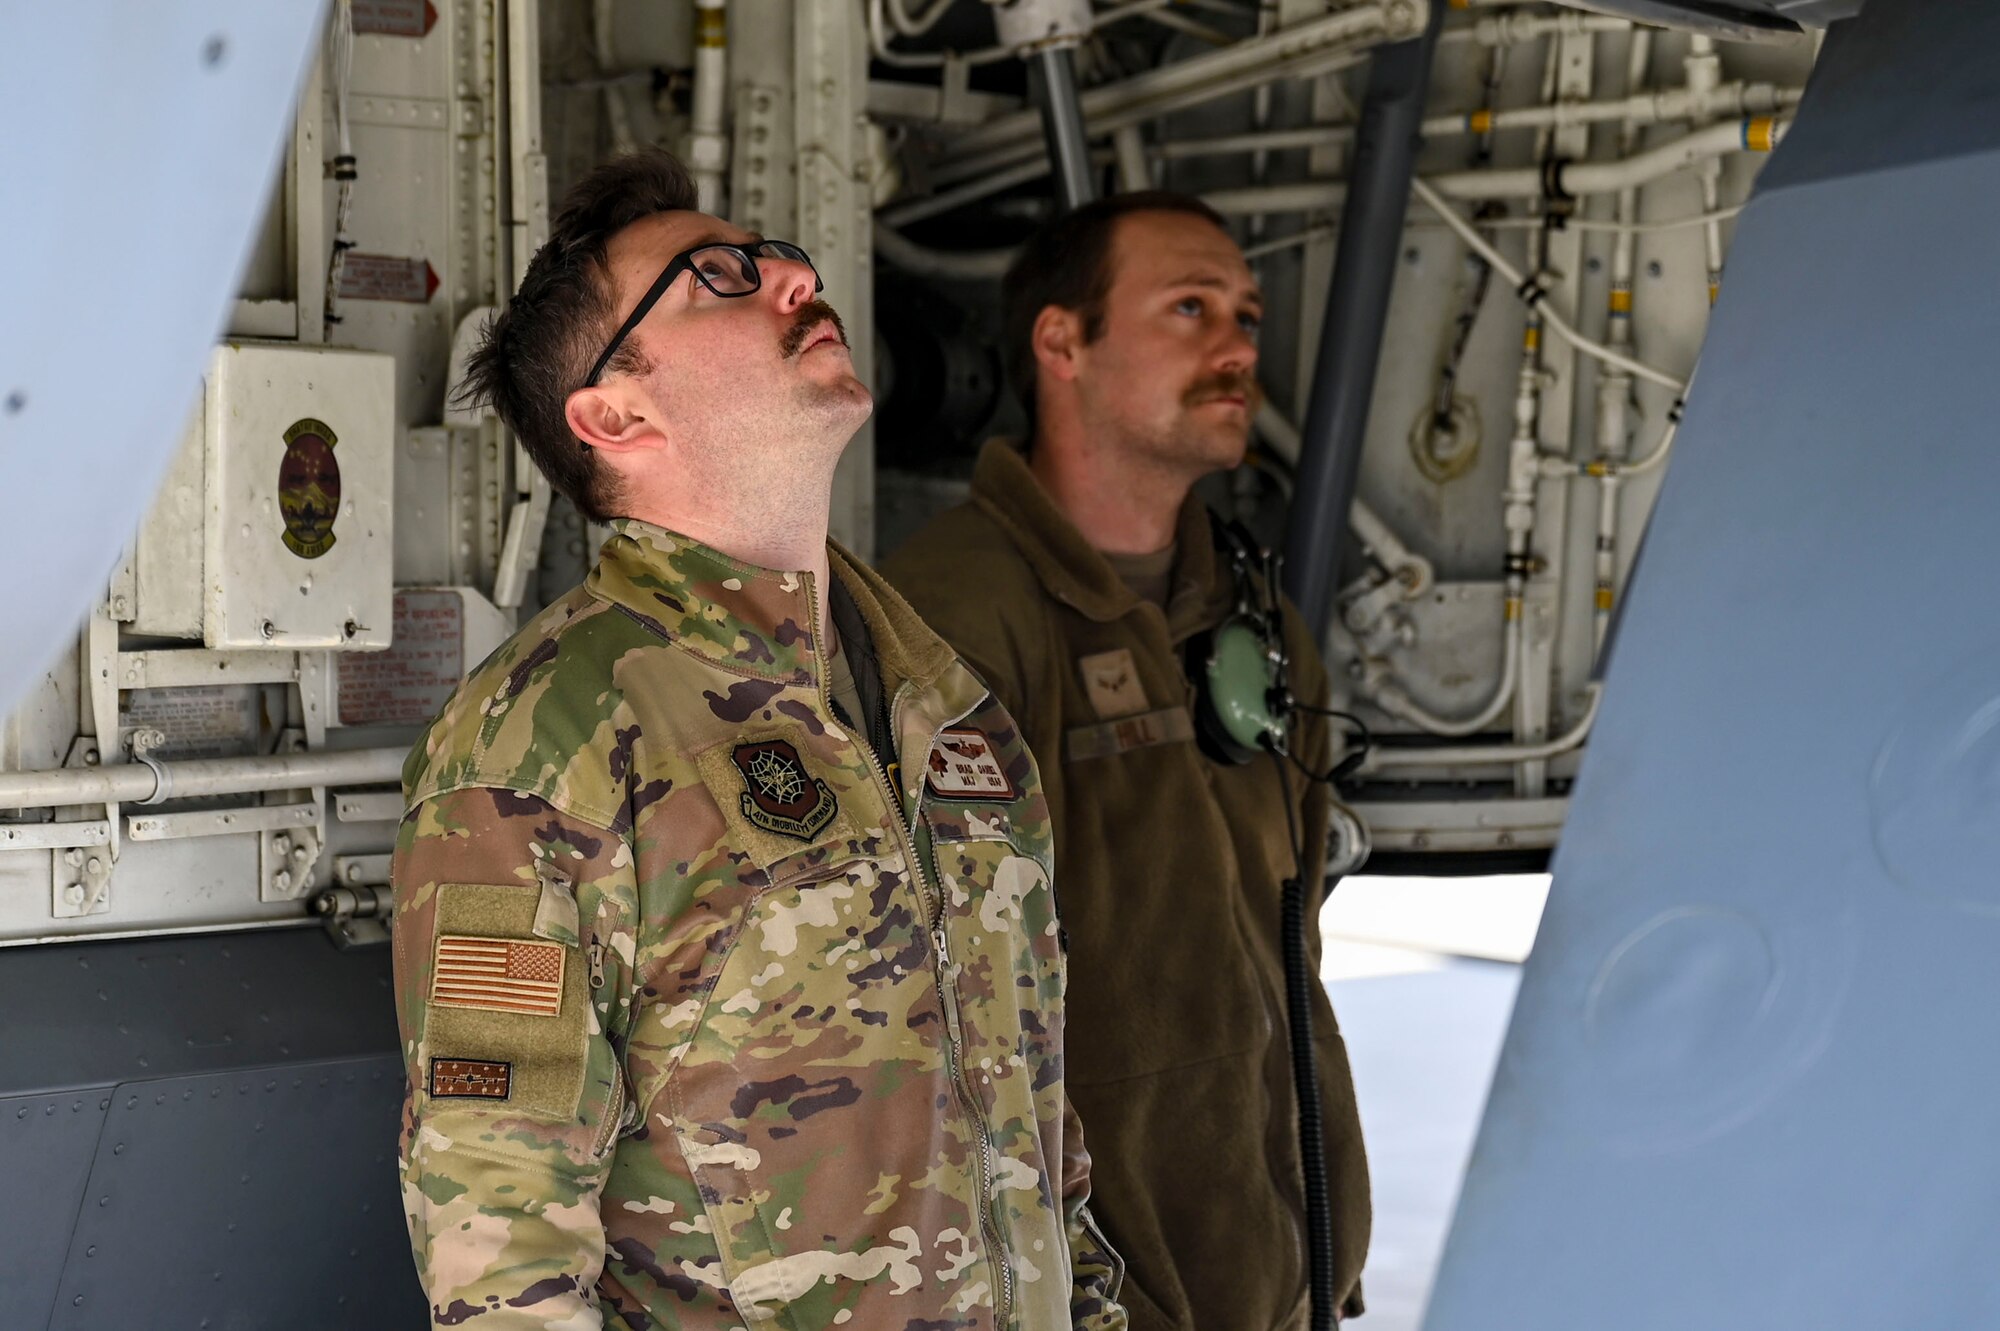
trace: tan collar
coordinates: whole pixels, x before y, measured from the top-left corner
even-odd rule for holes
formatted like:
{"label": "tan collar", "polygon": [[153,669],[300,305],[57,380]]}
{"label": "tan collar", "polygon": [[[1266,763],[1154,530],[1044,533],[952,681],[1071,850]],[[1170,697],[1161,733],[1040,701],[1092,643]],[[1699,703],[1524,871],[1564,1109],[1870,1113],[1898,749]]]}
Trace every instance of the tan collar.
{"label": "tan collar", "polygon": [[[993,438],[982,447],[972,481],[972,499],[1002,527],[1051,596],[1097,622],[1110,622],[1144,605],[1106,559],[1069,520],[1036,479],[1016,442]],[[1227,568],[1217,560],[1209,510],[1200,498],[1191,491],[1177,517],[1176,540],[1179,552],[1167,612],[1170,635],[1175,641],[1215,624],[1233,597]]]}

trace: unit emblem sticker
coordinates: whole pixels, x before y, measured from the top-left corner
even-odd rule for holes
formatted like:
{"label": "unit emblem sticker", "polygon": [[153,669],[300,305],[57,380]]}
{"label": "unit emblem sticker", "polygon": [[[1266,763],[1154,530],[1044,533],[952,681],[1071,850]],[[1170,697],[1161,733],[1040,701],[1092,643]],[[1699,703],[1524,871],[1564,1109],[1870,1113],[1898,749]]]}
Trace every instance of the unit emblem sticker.
{"label": "unit emblem sticker", "polygon": [[431,998],[435,1005],[552,1018],[561,1012],[565,955],[563,946],[550,942],[449,935],[442,935],[436,940]]}
{"label": "unit emblem sticker", "polygon": [[932,794],[943,799],[1013,800],[1019,794],[1007,776],[986,733],[972,728],[945,729],[934,743],[928,760],[926,780]]}
{"label": "unit emblem sticker", "polygon": [[1090,703],[1100,719],[1113,719],[1147,711],[1149,703],[1139,679],[1132,652],[1124,647],[1081,657],[1077,662]]}
{"label": "unit emblem sticker", "polygon": [[824,780],[811,776],[793,745],[783,740],[772,739],[736,745],[731,758],[747,787],[740,797],[741,812],[754,826],[801,840],[811,840],[834,818],[838,803]]}
{"label": "unit emblem sticker", "polygon": [[282,434],[286,447],[279,466],[278,500],[284,524],[283,542],[296,556],[315,560],[333,547],[337,540],[333,530],[341,499],[340,467],[333,451],[338,439],[330,427],[315,418],[301,418]]}
{"label": "unit emblem sticker", "polygon": [[434,1097],[508,1099],[511,1087],[511,1064],[503,1061],[431,1058],[429,1092]]}

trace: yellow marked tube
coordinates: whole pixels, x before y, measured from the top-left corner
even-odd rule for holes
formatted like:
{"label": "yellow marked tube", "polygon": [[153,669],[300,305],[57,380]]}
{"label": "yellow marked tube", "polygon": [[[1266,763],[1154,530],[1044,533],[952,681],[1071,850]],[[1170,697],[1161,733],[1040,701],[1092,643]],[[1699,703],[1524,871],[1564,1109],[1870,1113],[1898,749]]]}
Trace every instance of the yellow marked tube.
{"label": "yellow marked tube", "polygon": [[1483,134],[1489,131],[1493,125],[1494,112],[1490,109],[1482,109],[1470,113],[1467,118],[1467,125],[1470,132]]}
{"label": "yellow marked tube", "polygon": [[1719,295],[1719,282],[1715,280],[1711,279],[1708,284],[1708,300],[1711,307],[1715,304]]}
{"label": "yellow marked tube", "polygon": [[1605,584],[1599,584],[1596,589],[1595,596],[1596,609],[1601,612],[1607,612],[1613,608],[1614,594],[1612,588]]}
{"label": "yellow marked tube", "polygon": [[1743,139],[1745,147],[1753,151],[1768,152],[1773,150],[1775,134],[1775,117],[1763,116],[1749,119],[1744,124]]}
{"label": "yellow marked tube", "polygon": [[1523,350],[1532,351],[1537,350],[1540,344],[1540,326],[1530,323],[1524,327],[1523,342]]}
{"label": "yellow marked tube", "polygon": [[1608,307],[1611,314],[1629,316],[1632,310],[1632,291],[1628,288],[1614,288],[1610,291]]}
{"label": "yellow marked tube", "polygon": [[1504,619],[1509,622],[1518,621],[1522,614],[1522,600],[1518,597],[1507,597],[1504,602]]}
{"label": "yellow marked tube", "polygon": [[723,8],[700,9],[697,14],[696,43],[700,48],[718,48],[726,45],[726,17]]}

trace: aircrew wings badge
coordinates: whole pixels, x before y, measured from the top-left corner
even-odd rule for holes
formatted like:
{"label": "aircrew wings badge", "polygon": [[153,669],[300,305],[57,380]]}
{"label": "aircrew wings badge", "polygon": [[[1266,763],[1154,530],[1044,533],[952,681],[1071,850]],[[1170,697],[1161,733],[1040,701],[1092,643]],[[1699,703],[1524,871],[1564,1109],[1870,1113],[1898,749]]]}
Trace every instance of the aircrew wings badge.
{"label": "aircrew wings badge", "polygon": [[969,726],[943,730],[934,743],[927,764],[926,781],[933,795],[948,800],[1014,800],[1019,793],[1001,765],[988,735]]}
{"label": "aircrew wings badge", "polygon": [[824,780],[811,776],[793,745],[783,740],[772,739],[740,744],[732,752],[732,759],[746,786],[739,799],[743,816],[756,827],[801,840],[811,840],[831,822],[837,810],[837,801]]}

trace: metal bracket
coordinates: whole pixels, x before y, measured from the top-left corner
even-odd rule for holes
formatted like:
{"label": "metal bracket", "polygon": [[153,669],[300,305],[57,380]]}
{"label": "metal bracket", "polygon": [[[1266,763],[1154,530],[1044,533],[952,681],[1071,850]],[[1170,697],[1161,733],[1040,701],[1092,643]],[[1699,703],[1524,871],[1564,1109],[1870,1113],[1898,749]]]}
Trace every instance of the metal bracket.
{"label": "metal bracket", "polygon": [[310,884],[312,871],[324,846],[320,828],[314,825],[260,833],[260,901],[279,902],[299,899]]}
{"label": "metal bracket", "polygon": [[390,939],[390,919],[394,907],[390,889],[383,885],[336,886],[313,898],[312,909],[321,919],[328,934],[342,950],[385,943]]}

